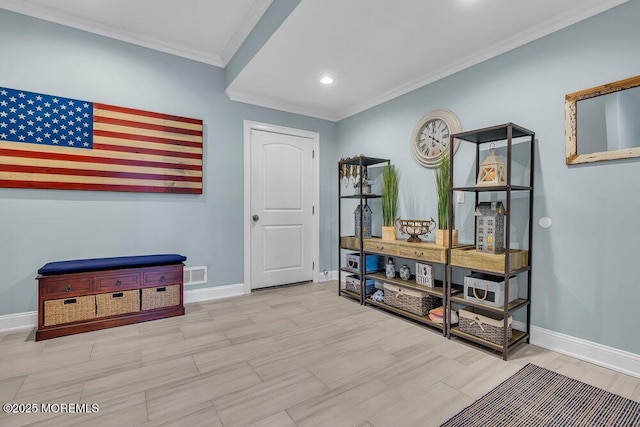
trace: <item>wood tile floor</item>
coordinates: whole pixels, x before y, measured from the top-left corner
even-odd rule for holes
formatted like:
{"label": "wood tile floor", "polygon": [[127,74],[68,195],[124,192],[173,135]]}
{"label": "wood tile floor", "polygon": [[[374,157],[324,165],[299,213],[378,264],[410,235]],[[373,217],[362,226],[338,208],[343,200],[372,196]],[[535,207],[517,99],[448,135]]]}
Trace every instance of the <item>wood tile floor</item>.
{"label": "wood tile floor", "polygon": [[437,426],[523,367],[528,361],[640,402],[640,380],[530,345],[523,346],[506,361],[459,341],[445,339],[434,331],[337,296],[336,281],[261,291],[246,296],[187,305],[185,316],[35,342],[31,330],[0,335],[0,403],[98,403],[99,412],[91,414],[36,413],[23,415],[0,413],[0,425],[69,426],[73,425],[110,426],[166,425],[187,426]]}

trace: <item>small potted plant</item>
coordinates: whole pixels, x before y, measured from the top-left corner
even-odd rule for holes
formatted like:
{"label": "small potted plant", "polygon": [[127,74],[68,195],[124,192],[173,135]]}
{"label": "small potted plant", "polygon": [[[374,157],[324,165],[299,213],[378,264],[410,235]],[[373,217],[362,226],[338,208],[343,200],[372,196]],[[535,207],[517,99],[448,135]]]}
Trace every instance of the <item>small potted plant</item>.
{"label": "small potted plant", "polygon": [[[436,170],[436,182],[438,197],[438,224],[436,232],[436,244],[442,246],[449,246],[449,226],[455,226],[455,218],[453,224],[449,224],[449,217],[450,177],[450,160],[448,155],[444,155],[440,165]],[[458,230],[454,228],[452,231],[452,246],[458,246]]]}
{"label": "small potted plant", "polygon": [[382,203],[383,220],[382,235],[382,240],[396,240],[396,228],[395,223],[397,214],[398,196],[399,173],[395,165],[387,164],[383,170]]}

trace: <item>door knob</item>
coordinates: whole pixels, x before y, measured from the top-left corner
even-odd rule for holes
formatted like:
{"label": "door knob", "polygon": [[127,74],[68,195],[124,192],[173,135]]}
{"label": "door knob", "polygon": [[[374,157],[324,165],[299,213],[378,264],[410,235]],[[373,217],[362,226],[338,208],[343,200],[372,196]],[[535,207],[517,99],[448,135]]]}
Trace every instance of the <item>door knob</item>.
{"label": "door knob", "polygon": [[259,217],[256,213],[252,218],[254,222],[257,222],[259,219]]}

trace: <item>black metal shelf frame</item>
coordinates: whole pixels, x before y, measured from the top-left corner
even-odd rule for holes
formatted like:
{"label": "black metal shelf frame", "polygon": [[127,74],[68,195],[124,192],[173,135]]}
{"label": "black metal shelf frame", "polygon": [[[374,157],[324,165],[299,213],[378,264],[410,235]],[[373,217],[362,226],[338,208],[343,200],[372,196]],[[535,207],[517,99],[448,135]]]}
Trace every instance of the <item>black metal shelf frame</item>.
{"label": "black metal shelf frame", "polygon": [[[533,202],[535,159],[535,133],[523,127],[510,123],[494,126],[450,135],[450,177],[449,212],[449,242],[452,241],[454,214],[454,191],[465,191],[474,193],[474,206],[478,205],[479,193],[490,192],[504,192],[506,197],[505,208],[505,246],[504,269],[499,274],[492,270],[490,273],[504,278],[505,285],[504,298],[504,304],[500,309],[470,303],[466,305],[485,309],[502,315],[504,335],[502,346],[492,343],[465,333],[450,325],[447,329],[447,338],[452,335],[465,339],[501,352],[503,359],[507,360],[508,352],[516,345],[523,342],[529,343],[531,314],[532,234]],[[476,144],[475,169],[475,176],[478,176],[480,169],[480,145],[501,141],[506,141],[507,156],[506,161],[506,185],[502,186],[480,187],[472,187],[466,186],[458,187],[454,186],[454,143],[455,139]],[[511,235],[510,231],[511,219],[511,199],[513,191],[522,191],[528,194],[528,251],[527,266],[511,272],[510,263]],[[513,154],[512,150],[513,140],[518,138],[527,138],[530,145],[530,165],[528,185],[512,185],[512,174]],[[514,303],[509,304],[509,276],[526,272],[527,278],[527,298]],[[510,342],[507,338],[509,313],[520,308],[526,308],[526,329],[524,333],[517,331]],[[453,268],[465,268],[477,271],[483,271],[476,268],[459,265],[451,265],[451,242],[450,244],[447,261],[448,279],[446,286],[446,318],[451,311],[451,303],[460,304],[462,299],[451,295]],[[478,234],[474,223],[474,238]]]}

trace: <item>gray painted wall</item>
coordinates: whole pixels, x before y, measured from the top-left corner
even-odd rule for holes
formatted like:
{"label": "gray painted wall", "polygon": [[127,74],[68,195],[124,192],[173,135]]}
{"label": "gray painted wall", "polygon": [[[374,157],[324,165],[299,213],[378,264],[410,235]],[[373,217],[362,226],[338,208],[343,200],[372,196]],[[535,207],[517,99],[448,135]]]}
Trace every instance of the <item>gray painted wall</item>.
{"label": "gray painted wall", "polygon": [[[57,260],[156,253],[180,253],[188,257],[187,265],[209,265],[209,286],[242,283],[243,279],[243,153],[243,119],[320,132],[320,169],[334,171],[336,155],[335,123],[229,101],[225,94],[224,73],[222,69],[191,61],[9,12],[0,9],[0,55],[3,65],[0,69],[0,86],[8,87],[202,119],[205,125],[204,162],[204,193],[200,196],[161,194],[5,189],[0,189],[0,271],[0,315],[36,310],[37,302],[36,270],[47,262]],[[320,241],[320,269],[331,267],[330,248],[335,242],[330,223],[334,206],[334,182],[330,174],[322,174],[320,185],[321,236]]]}
{"label": "gray painted wall", "polygon": [[[411,155],[409,141],[413,128],[421,117],[431,110],[442,108],[451,109],[460,118],[464,131],[511,121],[535,131],[538,145],[536,149],[532,316],[533,325],[639,354],[637,307],[640,291],[636,261],[640,239],[640,200],[637,196],[637,186],[640,181],[640,160],[615,161],[568,168],[565,163],[564,96],[568,93],[637,75],[640,68],[640,27],[636,24],[640,13],[640,1],[633,0],[612,10],[342,121],[338,123],[339,158],[360,153],[378,157],[390,157],[401,170],[401,190],[427,202],[423,217],[435,216],[437,200],[433,172],[420,166]],[[461,149],[456,156],[457,178],[473,179],[468,172],[473,153]],[[539,217],[549,216],[554,223],[548,230],[537,226]]]}

